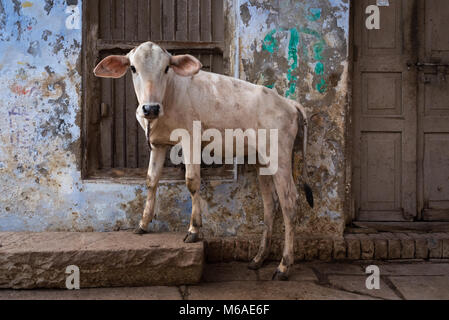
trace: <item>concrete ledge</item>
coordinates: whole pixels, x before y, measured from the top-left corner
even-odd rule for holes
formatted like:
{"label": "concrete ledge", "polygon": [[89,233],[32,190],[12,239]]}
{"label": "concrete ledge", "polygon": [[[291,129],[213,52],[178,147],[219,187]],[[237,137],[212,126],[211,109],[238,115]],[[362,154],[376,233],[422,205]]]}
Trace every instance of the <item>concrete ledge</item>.
{"label": "concrete ledge", "polygon": [[162,234],[151,234],[140,236],[127,232],[99,233],[69,233],[65,232],[23,233],[7,233],[0,233],[0,288],[28,289],[37,288],[65,288],[66,275],[65,271],[67,266],[76,264],[80,269],[80,288],[127,286],[179,285],[198,283],[201,279],[204,261],[204,243],[188,244],[183,243],[183,234],[166,233]]}

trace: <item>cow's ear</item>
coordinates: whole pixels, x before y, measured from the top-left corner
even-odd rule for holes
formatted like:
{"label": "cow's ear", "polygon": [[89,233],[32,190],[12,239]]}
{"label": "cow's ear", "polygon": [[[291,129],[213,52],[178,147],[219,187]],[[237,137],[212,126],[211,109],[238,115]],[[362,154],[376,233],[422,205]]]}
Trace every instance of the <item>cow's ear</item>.
{"label": "cow's ear", "polygon": [[95,76],[105,78],[120,78],[126,74],[127,70],[130,65],[130,61],[127,56],[111,55],[102,60],[95,68],[94,71]]}
{"label": "cow's ear", "polygon": [[190,55],[186,55],[171,56],[170,59],[170,65],[177,74],[181,76],[192,76],[198,73],[202,67],[202,65],[200,61],[194,57]]}

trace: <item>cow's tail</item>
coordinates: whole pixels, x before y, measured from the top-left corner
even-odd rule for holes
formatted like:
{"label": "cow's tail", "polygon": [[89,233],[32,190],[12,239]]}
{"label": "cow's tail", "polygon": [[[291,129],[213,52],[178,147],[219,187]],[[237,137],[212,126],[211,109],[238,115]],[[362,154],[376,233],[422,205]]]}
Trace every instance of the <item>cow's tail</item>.
{"label": "cow's tail", "polygon": [[304,109],[301,105],[297,104],[297,108],[300,113],[299,121],[299,125],[298,132],[300,131],[301,127],[303,132],[302,147],[303,160],[302,177],[303,187],[304,191],[307,201],[311,208],[315,207],[314,206],[314,201],[313,192],[308,182],[309,180],[307,168],[307,155],[308,133],[308,121],[306,113]]}

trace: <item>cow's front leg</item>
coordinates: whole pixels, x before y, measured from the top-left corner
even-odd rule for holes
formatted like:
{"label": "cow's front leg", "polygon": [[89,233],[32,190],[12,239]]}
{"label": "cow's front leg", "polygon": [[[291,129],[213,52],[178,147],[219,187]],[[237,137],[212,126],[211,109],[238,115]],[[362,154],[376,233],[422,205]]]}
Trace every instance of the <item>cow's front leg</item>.
{"label": "cow's front leg", "polygon": [[143,215],[138,227],[135,229],[134,233],[139,234],[143,234],[147,232],[148,225],[154,217],[155,202],[156,198],[156,193],[158,184],[164,165],[167,148],[166,146],[156,146],[152,148],[149,165],[147,177],[148,194]]}
{"label": "cow's front leg", "polygon": [[188,164],[186,167],[186,184],[189,191],[191,195],[192,203],[192,210],[189,229],[187,234],[183,242],[192,243],[196,242],[200,239],[199,235],[200,227],[202,227],[201,210],[200,186],[201,184],[200,165],[192,164]]}

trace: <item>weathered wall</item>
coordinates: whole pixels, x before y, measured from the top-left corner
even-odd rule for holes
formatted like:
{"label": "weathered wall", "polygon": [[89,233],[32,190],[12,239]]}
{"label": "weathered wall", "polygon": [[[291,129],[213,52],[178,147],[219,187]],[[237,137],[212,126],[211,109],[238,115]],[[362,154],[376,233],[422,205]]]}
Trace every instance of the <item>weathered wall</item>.
{"label": "weathered wall", "polygon": [[[82,32],[76,20],[76,10],[81,11],[81,0],[0,1],[0,152],[0,231],[43,230],[104,231],[131,228],[137,224],[145,199],[145,185],[86,182],[80,176],[81,80],[81,56]],[[317,201],[317,208],[311,211],[301,202],[306,214],[297,227],[300,233],[341,235],[343,229],[344,163],[344,113],[346,101],[347,52],[349,0],[283,1],[227,0],[228,21],[232,27],[228,32],[231,73],[247,80],[275,88],[279,93],[302,102],[311,114],[311,135],[309,168]],[[244,167],[237,181],[232,183],[204,182],[201,193],[208,202],[208,210],[203,215],[204,233],[216,236],[258,234],[262,231],[263,212],[255,172]],[[184,184],[162,184],[158,192],[157,219],[150,227],[156,231],[171,230],[185,230],[190,217],[191,201]],[[275,230],[283,231],[279,214]]]}
{"label": "weathered wall", "polygon": [[[313,210],[308,210],[303,221],[301,231],[308,232],[340,234],[343,230],[344,168],[344,154],[345,111],[347,103],[347,79],[348,65],[347,56],[349,25],[349,0],[337,1],[320,0],[304,1],[276,1],[240,0],[240,45],[241,67],[240,78],[272,88],[285,97],[299,101],[306,107],[310,119],[308,161],[308,170],[314,183],[313,187],[317,200],[317,207]],[[300,176],[300,153],[295,160],[295,176]]]}

